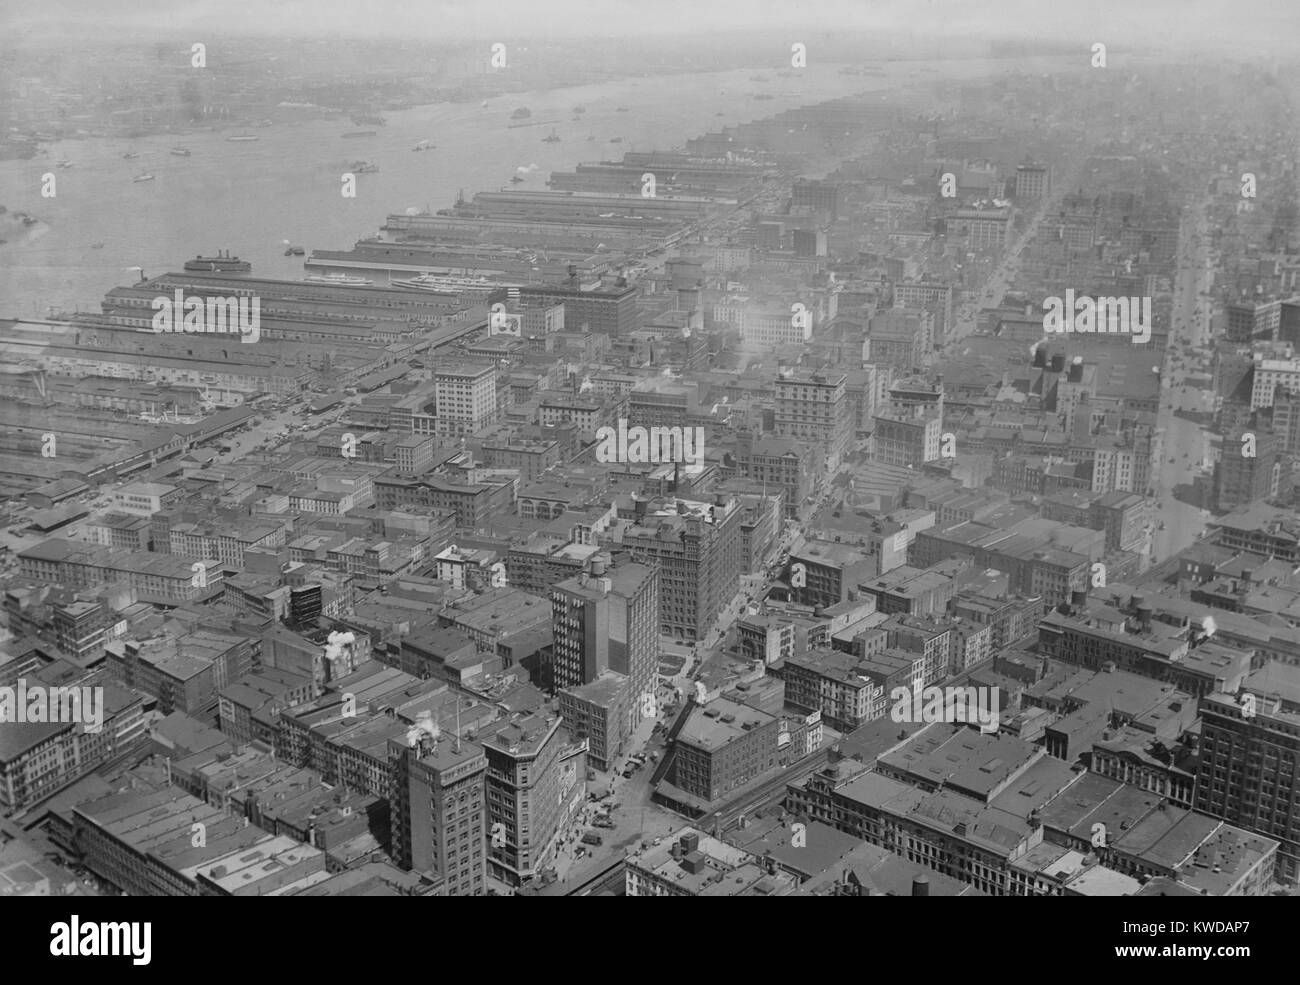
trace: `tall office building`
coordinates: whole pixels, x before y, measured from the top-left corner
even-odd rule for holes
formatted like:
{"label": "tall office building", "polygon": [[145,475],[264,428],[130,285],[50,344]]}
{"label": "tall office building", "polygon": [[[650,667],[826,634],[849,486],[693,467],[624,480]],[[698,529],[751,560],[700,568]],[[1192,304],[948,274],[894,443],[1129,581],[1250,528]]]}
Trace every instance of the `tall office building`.
{"label": "tall office building", "polygon": [[915,282],[901,282],[893,285],[893,304],[895,308],[905,308],[924,309],[933,315],[932,335],[934,340],[944,340],[953,327],[954,309],[954,291],[951,285],[922,281]]}
{"label": "tall office building", "polygon": [[618,287],[584,290],[577,286],[530,285],[519,288],[519,303],[523,308],[564,306],[564,329],[571,332],[593,332],[617,337],[632,331],[637,327],[637,289],[633,287]]}
{"label": "tall office building", "polygon": [[1300,793],[1300,704],[1255,692],[1248,688],[1240,697],[1216,692],[1202,697],[1200,707],[1202,730],[1199,748],[1199,768],[1195,796],[1195,810],[1279,840],[1277,877],[1281,880],[1296,881],[1300,876],[1300,816],[1294,807]]}
{"label": "tall office building", "polygon": [[444,895],[475,896],[486,894],[488,824],[487,820],[486,775],[489,762],[482,746],[474,742],[420,731],[413,746],[397,739],[389,741],[392,853],[398,864],[409,870],[432,874],[444,881]]}
{"label": "tall office building", "polygon": [[691,641],[704,637],[722,610],[735,597],[744,563],[742,522],[745,514],[738,500],[719,495],[713,504],[679,499],[656,503],[634,498],[632,519],[612,528],[606,537],[628,549],[635,560],[659,566],[660,574],[659,632]]}
{"label": "tall office building", "polygon": [[1051,173],[1050,168],[1038,164],[1026,163],[1017,167],[1015,179],[1015,194],[1018,199],[1029,198],[1044,198],[1050,193],[1051,183],[1050,179]]}
{"label": "tall office building", "polygon": [[603,556],[593,557],[582,575],[556,584],[551,591],[553,614],[553,681],[557,688],[589,684],[610,669],[628,678],[632,694],[653,693],[657,665],[660,588],[660,571],[652,565],[627,561],[614,565]]}
{"label": "tall office building", "polygon": [[778,436],[821,442],[826,449],[828,470],[835,470],[848,452],[854,431],[846,390],[847,377],[844,373],[795,371],[775,381],[776,408],[775,413],[775,431]]}
{"label": "tall office building", "polygon": [[572,742],[558,715],[536,713],[516,716],[487,726],[478,735],[488,761],[486,778],[490,869],[493,877],[515,887],[532,878],[553,859],[560,839],[585,801],[585,758],[580,745]]}
{"label": "tall office building", "polygon": [[806,179],[797,179],[792,186],[791,208],[795,210],[807,209],[828,214],[832,219],[838,217],[841,203],[840,186],[834,182]]}
{"label": "tall office building", "polygon": [[1284,451],[1293,458],[1300,455],[1300,393],[1278,388],[1275,392],[1272,408],[1272,428],[1279,440],[1279,451]]}
{"label": "tall office building", "polygon": [[486,365],[469,364],[465,365],[440,367],[435,372],[435,398],[436,430],[439,435],[454,435],[471,434],[495,421],[497,410],[497,384],[495,367]]}
{"label": "tall office building", "polygon": [[1256,503],[1275,495],[1278,491],[1279,471],[1277,467],[1278,449],[1282,442],[1277,434],[1260,429],[1229,436],[1224,440],[1222,456],[1214,468],[1214,493],[1216,508],[1221,512],[1227,512]]}
{"label": "tall office building", "polygon": [[895,412],[875,417],[872,457],[874,461],[887,465],[916,468],[939,458],[941,453],[941,416],[937,409],[918,408],[910,414]]}

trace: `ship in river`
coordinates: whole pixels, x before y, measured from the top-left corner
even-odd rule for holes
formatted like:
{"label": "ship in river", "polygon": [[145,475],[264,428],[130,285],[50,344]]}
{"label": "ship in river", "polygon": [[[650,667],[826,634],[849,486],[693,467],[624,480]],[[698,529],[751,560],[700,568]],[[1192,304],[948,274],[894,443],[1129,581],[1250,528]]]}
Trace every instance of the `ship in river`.
{"label": "ship in river", "polygon": [[379,170],[378,166],[370,162],[358,160],[351,162],[348,166],[348,170],[355,173],[375,173]]}
{"label": "ship in river", "polygon": [[187,148],[179,146],[170,149],[170,154],[177,156],[184,156],[186,157],[191,156],[191,151]]}
{"label": "ship in river", "polygon": [[377,135],[377,131],[369,130],[364,131],[350,131],[342,134],[342,138],[363,138],[372,137]]}
{"label": "ship in river", "polygon": [[256,141],[260,139],[259,135],[243,132],[244,133],[235,134],[227,137],[226,140],[230,142],[243,142]]}
{"label": "ship in river", "polygon": [[143,173],[133,177],[133,182],[142,182],[155,180],[155,176],[150,173]]}
{"label": "ship in river", "polygon": [[439,293],[453,294],[469,291],[488,293],[507,285],[491,282],[484,276],[474,277],[426,273],[410,278],[390,278],[390,286],[403,289]]}
{"label": "ship in river", "polygon": [[251,263],[230,255],[228,251],[219,251],[216,256],[206,256],[198,255],[192,260],[187,260],[184,264],[184,269],[189,272],[238,273],[246,273],[251,272]]}
{"label": "ship in river", "polygon": [[530,118],[532,114],[528,108],[524,107],[520,107],[511,114],[511,119],[517,120]]}
{"label": "ship in river", "polygon": [[369,279],[335,273],[331,274],[313,275],[306,278],[307,282],[329,284],[343,286],[363,286],[372,285],[373,281]]}

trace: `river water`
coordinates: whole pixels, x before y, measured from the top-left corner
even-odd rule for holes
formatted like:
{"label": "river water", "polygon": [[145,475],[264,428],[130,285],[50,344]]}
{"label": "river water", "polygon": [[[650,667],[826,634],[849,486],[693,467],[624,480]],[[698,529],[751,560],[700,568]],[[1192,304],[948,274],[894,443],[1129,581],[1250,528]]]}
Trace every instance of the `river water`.
{"label": "river water", "polygon": [[[0,204],[42,220],[30,229],[0,216],[0,312],[0,317],[44,317],[48,310],[96,310],[107,289],[136,280],[135,265],[151,276],[179,268],[186,258],[226,250],[252,262],[254,276],[303,278],[303,257],[284,257],[284,240],[311,249],[348,249],[360,237],[374,234],[389,213],[412,208],[447,208],[458,194],[500,189],[545,190],[549,173],[589,161],[619,159],[625,151],[672,150],[701,133],[858,92],[985,75],[1010,66],[991,60],[884,63],[881,76],[842,75],[839,65],[811,66],[788,78],[766,70],[769,82],[753,81],[754,70],[624,80],[496,97],[487,104],[437,104],[386,114],[387,126],[354,126],[349,120],[313,121],[252,130],[258,142],[228,142],[232,130],[130,139],[90,138],[57,142],[30,161],[0,161]],[[358,175],[356,198],[342,198],[340,177],[356,159],[375,163],[379,172]],[[532,126],[510,129],[510,114],[520,105],[530,108]],[[57,181],[55,198],[40,197],[42,175],[50,171]],[[517,168],[536,165],[522,185],[509,184]],[[345,131],[375,129],[375,137],[343,139]],[[423,139],[438,145],[433,151],[412,152]],[[191,149],[189,158],[170,154],[174,145]],[[542,143],[553,125],[561,142]],[[574,122],[572,108],[586,106],[580,122]],[[751,96],[761,90],[775,98],[758,102]],[[153,181],[132,182],[141,172],[155,175]],[[54,168],[63,158],[74,163],[70,169]]]}

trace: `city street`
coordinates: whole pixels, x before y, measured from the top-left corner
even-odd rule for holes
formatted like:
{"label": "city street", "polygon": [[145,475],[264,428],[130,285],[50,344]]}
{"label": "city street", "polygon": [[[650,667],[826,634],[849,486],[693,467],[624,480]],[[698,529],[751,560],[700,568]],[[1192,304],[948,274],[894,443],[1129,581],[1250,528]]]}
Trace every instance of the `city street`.
{"label": "city street", "polygon": [[958,308],[954,319],[955,324],[948,345],[974,332],[977,327],[980,311],[998,304],[1013,285],[1021,254],[1028,243],[1033,239],[1044,216],[1055,210],[1066,189],[1072,188],[1078,176],[1078,171],[1055,182],[1051,197],[1036,210],[1021,235],[1004,253],[993,275],[981,290],[977,300]]}
{"label": "city street", "polygon": [[[649,762],[626,779],[617,770],[626,767],[628,757],[623,755],[615,763],[616,770],[597,772],[597,779],[588,783],[590,789],[612,789],[612,796],[602,802],[620,805],[609,814],[613,829],[592,826],[601,803],[589,801],[584,805],[580,819],[560,847],[554,863],[558,879],[572,883],[580,883],[615,859],[623,857],[625,850],[638,847],[641,842],[664,837],[681,824],[681,818],[650,803],[650,781],[658,764]],[[648,717],[641,722],[625,752],[657,752],[662,756],[664,751],[663,732],[652,735],[657,719]],[[599,836],[603,844],[596,846],[583,844],[581,838],[589,831]]]}
{"label": "city street", "polygon": [[1154,470],[1154,484],[1159,503],[1155,518],[1157,528],[1153,534],[1153,554],[1157,563],[1192,544],[1204,529],[1205,516],[1200,506],[1190,502],[1194,475],[1209,457],[1207,436],[1199,422],[1175,414],[1176,409],[1210,414],[1214,401],[1205,391],[1185,385],[1188,365],[1175,366],[1175,356],[1185,341],[1195,346],[1207,345],[1212,312],[1210,299],[1202,296],[1212,285],[1212,267],[1208,252],[1209,242],[1206,210],[1208,203],[1202,201],[1184,224],[1179,246],[1179,259],[1171,318],[1171,331],[1162,374],[1162,389],[1158,423],[1162,435],[1160,459]]}

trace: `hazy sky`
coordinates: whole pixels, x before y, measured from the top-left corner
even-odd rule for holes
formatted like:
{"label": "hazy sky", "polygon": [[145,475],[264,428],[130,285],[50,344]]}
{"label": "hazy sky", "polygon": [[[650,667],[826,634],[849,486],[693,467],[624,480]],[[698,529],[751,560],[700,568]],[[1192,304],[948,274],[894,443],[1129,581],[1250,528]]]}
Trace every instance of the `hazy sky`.
{"label": "hazy sky", "polygon": [[1300,3],[1295,0],[451,0],[72,0],[30,0],[0,4],[0,36],[15,31],[82,33],[90,29],[111,35],[114,28],[150,36],[200,30],[220,33],[258,28],[279,35],[339,34],[437,39],[536,36],[629,36],[697,31],[703,34],[740,29],[789,31],[793,40],[801,33],[861,31],[914,32],[919,35],[1037,38],[1157,44],[1259,43],[1272,52],[1300,37]]}

